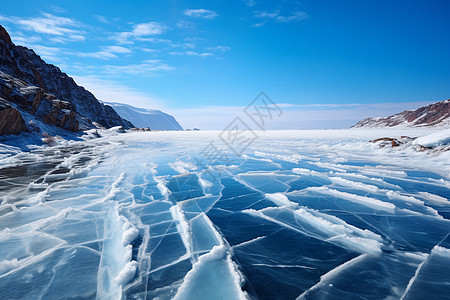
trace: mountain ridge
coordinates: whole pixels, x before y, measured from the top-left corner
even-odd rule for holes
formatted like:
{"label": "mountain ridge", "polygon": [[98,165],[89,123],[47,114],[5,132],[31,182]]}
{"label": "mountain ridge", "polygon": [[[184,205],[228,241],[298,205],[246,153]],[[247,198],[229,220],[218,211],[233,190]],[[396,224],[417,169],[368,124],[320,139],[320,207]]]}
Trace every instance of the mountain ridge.
{"label": "mountain ridge", "polygon": [[408,110],[386,117],[372,117],[364,119],[355,124],[350,128],[372,128],[395,127],[427,128],[450,128],[450,99],[427,105],[414,110]]}
{"label": "mountain ridge", "polygon": [[90,92],[83,87],[78,85],[73,79],[56,66],[47,63],[31,49],[14,44],[5,28],[0,25],[0,99],[6,112],[0,112],[5,117],[13,115],[7,111],[16,110],[20,112],[26,123],[21,129],[13,132],[8,132],[7,127],[0,128],[0,134],[18,134],[25,129],[31,131],[29,121],[34,120],[75,132],[91,128],[121,126],[127,129],[134,127],[132,123],[124,119],[111,107],[102,103]]}
{"label": "mountain ridge", "polygon": [[178,122],[173,116],[159,110],[142,108],[137,107],[122,103],[110,102],[102,102],[114,108],[117,113],[122,117],[132,122],[136,127],[145,128],[149,127],[152,130],[183,130],[182,126]]}

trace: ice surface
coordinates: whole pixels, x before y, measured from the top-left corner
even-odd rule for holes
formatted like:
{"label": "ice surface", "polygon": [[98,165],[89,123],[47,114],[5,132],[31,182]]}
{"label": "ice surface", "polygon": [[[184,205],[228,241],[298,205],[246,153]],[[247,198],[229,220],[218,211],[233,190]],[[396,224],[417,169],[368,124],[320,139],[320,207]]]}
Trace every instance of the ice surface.
{"label": "ice surface", "polygon": [[[306,131],[257,132],[259,137],[242,155],[237,155],[220,142],[219,132],[142,132],[116,134],[117,128],[105,132],[101,138],[59,144],[53,147],[35,147],[27,153],[14,146],[0,145],[0,299],[245,299],[420,299],[427,298],[450,299],[450,240],[450,154],[446,152],[429,154],[409,149],[382,149],[367,141],[384,136],[426,136],[431,132],[424,130],[391,131],[379,130]],[[230,164],[211,161],[206,164],[199,164],[211,140],[229,155]]]}
{"label": "ice surface", "polygon": [[307,190],[319,193],[327,194],[359,204],[378,210],[386,211],[394,214],[395,205],[391,203],[386,202],[376,199],[368,197],[362,196],[340,191],[326,187],[312,187]]}

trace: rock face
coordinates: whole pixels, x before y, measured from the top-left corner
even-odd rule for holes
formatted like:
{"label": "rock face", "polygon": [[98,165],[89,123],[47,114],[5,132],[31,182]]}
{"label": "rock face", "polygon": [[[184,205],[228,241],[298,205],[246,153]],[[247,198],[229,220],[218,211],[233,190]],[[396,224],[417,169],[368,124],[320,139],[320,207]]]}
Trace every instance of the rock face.
{"label": "rock face", "polygon": [[8,33],[5,28],[0,25],[0,40],[4,42],[6,44],[12,44],[11,38],[10,37]]}
{"label": "rock face", "polygon": [[14,108],[4,99],[0,98],[0,135],[17,134],[27,129],[23,118],[20,112]]}
{"label": "rock face", "polygon": [[400,113],[384,118],[368,118],[363,120],[351,127],[354,128],[366,128],[389,127],[433,127],[450,128],[450,99],[432,104],[413,110],[404,111]]}
{"label": "rock face", "polygon": [[18,111],[29,113],[45,123],[54,125],[70,131],[82,130],[94,127],[93,122],[104,127],[122,126],[126,128],[134,127],[132,123],[120,117],[110,106],[100,103],[93,94],[76,84],[74,80],[55,66],[44,62],[33,50],[20,46],[14,45],[5,29],[0,25],[0,72],[0,97],[16,105]]}
{"label": "rock face", "polygon": [[158,110],[139,108],[130,105],[119,103],[106,103],[111,106],[112,106],[121,117],[126,119],[130,121],[137,127],[142,128],[146,128],[148,127],[152,130],[183,130],[183,129],[173,116]]}
{"label": "rock face", "polygon": [[[37,131],[36,128],[28,128],[25,123],[24,116],[26,116],[29,121],[34,120],[41,121],[47,124],[56,126],[66,130],[75,132],[80,130],[79,123],[79,117],[76,112],[75,106],[70,102],[59,100],[53,95],[46,92],[41,88],[28,84],[21,80],[0,71],[0,93],[2,97],[2,106],[4,113],[1,122],[5,127],[10,127],[10,130],[5,129],[0,131],[0,134],[17,134],[23,131]],[[15,112],[6,115],[7,110]],[[21,126],[17,125],[20,118]]]}

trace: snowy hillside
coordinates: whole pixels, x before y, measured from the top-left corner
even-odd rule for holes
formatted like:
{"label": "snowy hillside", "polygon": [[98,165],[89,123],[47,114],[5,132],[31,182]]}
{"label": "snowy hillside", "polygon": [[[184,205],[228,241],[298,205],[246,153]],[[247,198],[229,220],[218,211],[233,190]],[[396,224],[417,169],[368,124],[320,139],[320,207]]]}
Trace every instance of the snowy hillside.
{"label": "snowy hillside", "polygon": [[444,128],[450,128],[450,99],[421,107],[415,110],[409,110],[387,117],[373,117],[362,120],[353,126],[351,128],[368,128],[391,127],[405,128],[406,127],[421,127]]}
{"label": "snowy hillside", "polygon": [[173,116],[158,110],[139,108],[130,105],[119,103],[110,103],[106,102],[104,103],[114,108],[115,111],[123,118],[130,121],[137,127],[141,128],[145,128],[150,127],[151,130],[183,130],[183,129]]}

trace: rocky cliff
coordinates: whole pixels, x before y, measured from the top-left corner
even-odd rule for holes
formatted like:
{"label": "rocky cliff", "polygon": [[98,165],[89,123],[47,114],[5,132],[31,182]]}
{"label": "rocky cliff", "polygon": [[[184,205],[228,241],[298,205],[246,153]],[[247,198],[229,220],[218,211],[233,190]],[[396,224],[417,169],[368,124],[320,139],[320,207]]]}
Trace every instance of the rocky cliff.
{"label": "rocky cliff", "polygon": [[[0,114],[0,134],[15,133],[25,130],[33,130],[28,123],[32,120],[49,124],[71,131],[77,131],[99,126],[105,127],[122,126],[127,129],[133,127],[132,123],[120,117],[113,108],[98,101],[93,94],[82,87],[77,85],[74,80],[55,66],[45,62],[31,49],[13,44],[9,35],[4,28],[0,25],[0,95],[1,99]],[[20,117],[26,119],[24,127]],[[26,118],[27,114],[32,117]],[[16,112],[21,113],[19,117]]]}
{"label": "rocky cliff", "polygon": [[351,127],[354,128],[367,128],[390,127],[431,127],[450,128],[450,99],[421,107],[415,110],[408,110],[388,117],[368,118],[363,120]]}

